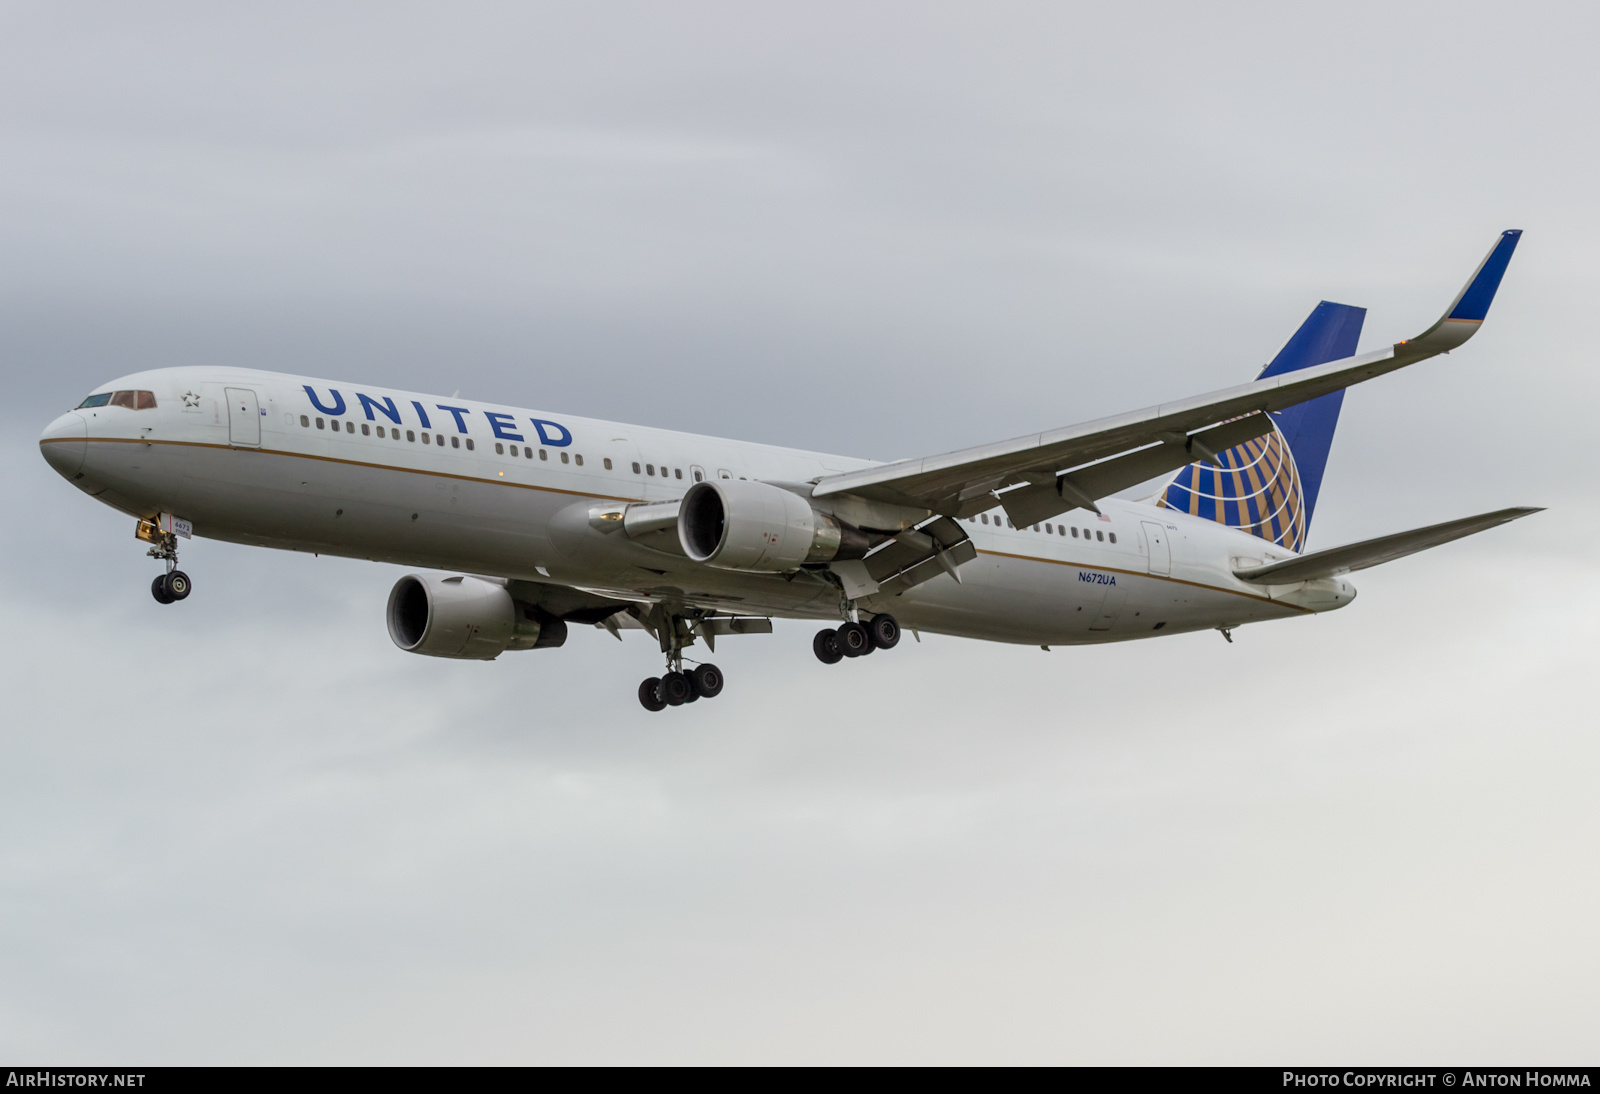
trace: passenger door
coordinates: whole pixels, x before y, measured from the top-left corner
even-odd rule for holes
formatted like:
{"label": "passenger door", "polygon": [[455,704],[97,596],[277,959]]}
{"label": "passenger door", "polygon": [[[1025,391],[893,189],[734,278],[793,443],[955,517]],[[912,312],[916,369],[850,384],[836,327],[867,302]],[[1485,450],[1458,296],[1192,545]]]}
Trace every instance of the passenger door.
{"label": "passenger door", "polygon": [[1145,521],[1141,523],[1146,544],[1149,570],[1151,574],[1170,576],[1171,570],[1171,558],[1170,547],[1165,528],[1157,523]]}
{"label": "passenger door", "polygon": [[260,412],[256,392],[252,389],[236,388],[226,388],[225,393],[228,403],[230,444],[235,447],[259,447],[261,435]]}

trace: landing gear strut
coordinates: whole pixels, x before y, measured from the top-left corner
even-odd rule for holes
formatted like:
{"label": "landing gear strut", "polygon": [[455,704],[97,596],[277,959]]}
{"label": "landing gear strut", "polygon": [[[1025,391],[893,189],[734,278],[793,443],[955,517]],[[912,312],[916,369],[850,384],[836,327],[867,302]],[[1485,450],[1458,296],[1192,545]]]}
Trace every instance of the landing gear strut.
{"label": "landing gear strut", "polygon": [[825,629],[817,633],[813,640],[813,651],[817,658],[825,664],[834,664],[847,657],[853,658],[868,655],[876,649],[891,649],[899,642],[901,631],[898,622],[889,613],[880,613],[871,617],[865,624],[853,621],[844,623],[838,629]]}
{"label": "landing gear strut", "polygon": [[188,598],[192,589],[192,583],[187,574],[177,568],[178,561],[176,536],[170,532],[161,530],[154,522],[140,520],[136,530],[136,538],[153,544],[147,553],[150,557],[163,561],[166,565],[166,572],[153,580],[151,588],[154,599],[159,603],[168,604]]}
{"label": "landing gear strut", "polygon": [[657,634],[667,661],[667,671],[662,676],[648,678],[639,685],[638,698],[644,708],[652,712],[718,696],[724,688],[724,677],[717,665],[702,663],[685,672],[683,662],[683,648],[695,640],[692,620],[678,615],[665,615],[659,619],[646,622]]}

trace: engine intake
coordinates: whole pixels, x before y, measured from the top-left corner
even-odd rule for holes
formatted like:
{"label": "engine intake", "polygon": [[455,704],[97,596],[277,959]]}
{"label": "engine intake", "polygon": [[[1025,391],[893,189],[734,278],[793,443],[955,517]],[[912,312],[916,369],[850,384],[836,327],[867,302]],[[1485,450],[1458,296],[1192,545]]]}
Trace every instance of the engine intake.
{"label": "engine intake", "polygon": [[446,658],[491,660],[507,650],[554,647],[564,644],[567,632],[565,622],[531,605],[514,599],[502,584],[468,576],[438,577],[406,575],[392,589],[385,614],[392,641],[404,651]]}
{"label": "engine intake", "polygon": [[761,572],[791,572],[808,563],[824,563],[839,557],[859,557],[868,543],[861,532],[815,510],[807,500],[794,492],[760,482],[722,479],[695,483],[681,501],[678,523],[679,542],[688,558],[717,568]]}

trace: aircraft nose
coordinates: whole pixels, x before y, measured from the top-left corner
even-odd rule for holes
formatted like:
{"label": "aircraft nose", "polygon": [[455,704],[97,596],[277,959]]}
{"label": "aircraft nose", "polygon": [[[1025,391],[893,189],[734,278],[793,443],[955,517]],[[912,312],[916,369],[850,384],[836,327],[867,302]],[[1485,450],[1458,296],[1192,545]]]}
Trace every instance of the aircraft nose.
{"label": "aircraft nose", "polygon": [[79,472],[84,462],[86,452],[87,424],[82,415],[75,412],[69,412],[56,419],[42,432],[39,443],[43,457],[62,476],[71,479]]}

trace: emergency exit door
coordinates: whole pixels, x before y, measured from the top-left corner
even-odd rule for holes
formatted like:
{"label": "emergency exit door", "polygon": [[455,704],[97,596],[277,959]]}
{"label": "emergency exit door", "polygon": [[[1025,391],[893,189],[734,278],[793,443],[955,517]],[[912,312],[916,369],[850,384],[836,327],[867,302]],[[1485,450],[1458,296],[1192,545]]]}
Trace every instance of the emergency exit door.
{"label": "emergency exit door", "polygon": [[256,394],[252,389],[228,388],[224,391],[228,401],[230,444],[236,447],[259,447],[261,434],[260,411]]}

